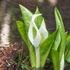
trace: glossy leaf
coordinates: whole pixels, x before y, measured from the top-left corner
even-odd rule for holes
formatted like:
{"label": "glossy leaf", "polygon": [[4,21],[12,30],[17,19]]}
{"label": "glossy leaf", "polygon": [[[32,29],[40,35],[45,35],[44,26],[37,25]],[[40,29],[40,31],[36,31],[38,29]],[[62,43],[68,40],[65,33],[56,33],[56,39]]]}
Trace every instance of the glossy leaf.
{"label": "glossy leaf", "polygon": [[61,62],[62,57],[63,53],[64,55],[65,47],[66,35],[64,26],[61,15],[60,14],[60,13],[56,7],[54,11],[55,12],[55,16],[56,24],[56,29],[58,29],[59,27],[61,38],[61,43],[59,49],[59,58]]}
{"label": "glossy leaf", "polygon": [[35,49],[33,45],[29,42],[29,49],[30,59],[31,65],[34,69],[36,66],[36,58]]}
{"label": "glossy leaf", "polygon": [[51,57],[52,55],[52,60],[54,68],[54,70],[60,70],[60,66],[59,57],[59,53],[54,49],[52,49],[51,54],[52,52]]}
{"label": "glossy leaf", "polygon": [[20,21],[16,21],[17,27],[20,34],[25,43],[28,44],[27,41],[28,43],[27,39],[28,40],[26,31],[25,26],[25,24],[24,23]]}
{"label": "glossy leaf", "polygon": [[31,43],[29,42],[26,31],[25,26],[25,24],[20,21],[18,21],[16,22],[18,30],[23,40],[26,44],[29,49],[30,57],[30,59],[32,67],[36,67],[36,59],[35,56],[36,58],[35,54],[35,50]]}
{"label": "glossy leaf", "polygon": [[[28,32],[29,26],[32,18],[32,16],[33,15],[32,12],[30,12],[28,9],[21,5],[19,5],[20,6],[21,12],[22,13],[22,17],[25,24],[25,27],[22,27],[26,29],[26,36]],[[32,65],[32,67],[36,67],[36,56],[35,56],[35,50],[32,44],[30,43],[29,39],[25,39],[29,41],[26,42],[27,47],[28,45],[29,53],[30,53],[30,61],[31,61],[31,65]],[[21,36],[22,36],[22,39],[25,40],[23,39],[23,33],[21,32],[22,35]],[[20,25],[19,25],[20,26]],[[20,30],[21,31],[21,30]]]}
{"label": "glossy leaf", "polygon": [[31,18],[32,20],[32,15],[33,15],[31,11],[28,10],[28,9],[21,5],[19,5],[21,10],[23,20],[25,24],[27,30],[27,32],[30,24]]}
{"label": "glossy leaf", "polygon": [[68,60],[70,56],[70,34],[68,35],[67,36],[66,41],[65,52],[65,60]]}
{"label": "glossy leaf", "polygon": [[52,48],[53,48],[57,51],[60,45],[61,41],[61,37],[59,29],[58,30],[58,31],[55,37],[55,40]]}
{"label": "glossy leaf", "polygon": [[41,67],[44,67],[45,64],[48,56],[50,52],[52,46],[56,35],[57,33],[57,31],[55,32],[48,37],[42,44],[40,47],[40,53],[41,63]]}
{"label": "glossy leaf", "polygon": [[55,7],[54,11],[55,15],[56,25],[56,29],[60,28],[62,31],[65,31],[64,25],[62,19],[61,15],[57,8]]}
{"label": "glossy leaf", "polygon": [[[59,51],[58,50],[60,46],[61,41],[61,37],[59,27],[57,33],[58,34],[56,34],[54,42],[51,49],[50,56],[50,60],[51,60],[53,64],[54,70],[60,70],[60,66],[59,55]],[[56,28],[56,30],[57,30],[57,29]]]}

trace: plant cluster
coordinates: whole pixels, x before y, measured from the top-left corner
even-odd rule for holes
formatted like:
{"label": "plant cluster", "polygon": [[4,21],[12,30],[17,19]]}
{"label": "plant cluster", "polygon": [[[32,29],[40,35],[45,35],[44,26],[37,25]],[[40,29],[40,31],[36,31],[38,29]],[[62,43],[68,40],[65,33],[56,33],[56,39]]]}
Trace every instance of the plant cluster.
{"label": "plant cluster", "polygon": [[30,60],[32,68],[34,68],[36,70],[41,70],[41,68],[43,69],[45,65],[45,63],[49,60],[51,62],[52,62],[54,70],[64,70],[65,62],[66,61],[70,61],[70,36],[65,30],[62,18],[57,8],[55,7],[54,11],[56,24],[56,30],[51,34],[47,29],[45,23],[45,21],[41,13],[40,13],[38,8],[36,8],[36,10],[34,14],[26,8],[24,6],[20,5],[19,5],[21,10],[23,22],[19,21],[16,21],[17,27],[20,34],[23,40],[26,44],[29,50],[30,58]]}

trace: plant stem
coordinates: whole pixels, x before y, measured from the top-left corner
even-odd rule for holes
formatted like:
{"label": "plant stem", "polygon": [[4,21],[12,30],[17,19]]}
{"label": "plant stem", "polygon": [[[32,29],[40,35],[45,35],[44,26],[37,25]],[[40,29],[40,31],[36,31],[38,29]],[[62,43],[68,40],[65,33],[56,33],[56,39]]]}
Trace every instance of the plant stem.
{"label": "plant stem", "polygon": [[35,48],[36,56],[36,66],[37,70],[39,70],[40,66],[40,51],[39,47],[37,47]]}

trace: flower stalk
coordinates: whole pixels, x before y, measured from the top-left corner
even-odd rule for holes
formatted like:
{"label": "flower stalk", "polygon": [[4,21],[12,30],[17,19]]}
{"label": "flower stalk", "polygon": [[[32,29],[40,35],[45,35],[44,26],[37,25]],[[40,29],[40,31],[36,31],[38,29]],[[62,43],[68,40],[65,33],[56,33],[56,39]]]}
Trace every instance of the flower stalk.
{"label": "flower stalk", "polygon": [[40,49],[39,48],[41,47],[37,47],[35,48],[36,56],[36,68],[39,70],[40,66]]}

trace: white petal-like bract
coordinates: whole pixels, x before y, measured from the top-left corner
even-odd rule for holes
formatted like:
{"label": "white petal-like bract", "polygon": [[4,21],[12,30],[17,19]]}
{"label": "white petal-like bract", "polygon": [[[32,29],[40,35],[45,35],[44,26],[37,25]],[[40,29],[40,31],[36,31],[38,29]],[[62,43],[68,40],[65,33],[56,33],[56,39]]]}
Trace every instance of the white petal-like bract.
{"label": "white petal-like bract", "polygon": [[[31,20],[29,29],[28,34],[29,39],[34,46],[34,47],[38,47],[40,43],[40,34],[38,29],[34,21],[36,17],[40,16],[42,14],[35,14],[34,16],[33,14],[32,20]],[[36,32],[36,37],[34,39],[33,34],[33,26],[35,28]]]}
{"label": "white petal-like bract", "polygon": [[[40,44],[42,42],[48,37],[48,30],[47,32],[46,27],[44,19],[42,21],[40,28],[38,29],[35,22],[36,17],[40,16],[42,14],[35,14],[32,16],[32,20],[31,20],[29,29],[28,34],[29,39],[34,46],[34,47],[38,47]],[[36,36],[34,38],[33,33],[33,28],[34,28],[36,32]],[[41,41],[41,40],[42,40],[43,41]]]}
{"label": "white petal-like bract", "polygon": [[47,31],[44,19],[43,20],[41,26],[39,30],[40,33],[43,34],[44,38],[44,41],[48,36],[48,31]]}
{"label": "white petal-like bract", "polygon": [[60,64],[60,70],[63,70],[64,68],[64,55],[63,53],[62,58]]}

